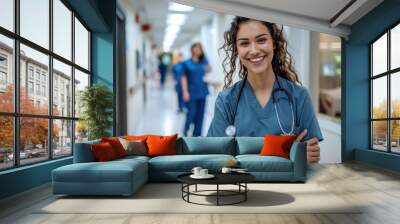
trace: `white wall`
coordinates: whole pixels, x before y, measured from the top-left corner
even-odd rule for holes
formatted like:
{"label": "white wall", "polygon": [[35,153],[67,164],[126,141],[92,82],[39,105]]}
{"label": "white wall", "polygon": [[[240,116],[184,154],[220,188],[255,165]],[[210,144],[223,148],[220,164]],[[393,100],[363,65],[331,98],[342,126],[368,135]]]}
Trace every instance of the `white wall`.
{"label": "white wall", "polygon": [[[125,25],[126,37],[126,61],[127,65],[126,72],[126,87],[127,91],[126,95],[127,105],[127,134],[135,134],[136,126],[140,117],[141,111],[144,105],[143,96],[143,72],[146,71],[147,75],[151,75],[154,71],[157,61],[155,57],[156,54],[151,50],[151,43],[145,35],[141,32],[140,27],[135,21],[134,9],[127,2],[130,0],[118,0],[118,4],[124,13],[126,26]],[[136,51],[138,50],[145,61],[139,70],[136,69]],[[146,47],[146,54],[143,56],[143,43]],[[131,94],[130,91],[134,90]]]}
{"label": "white wall", "polygon": [[310,31],[285,26],[284,29],[288,43],[288,50],[291,55],[294,62],[294,67],[299,76],[299,78],[303,85],[307,88],[309,88],[309,81],[311,77],[310,74]]}

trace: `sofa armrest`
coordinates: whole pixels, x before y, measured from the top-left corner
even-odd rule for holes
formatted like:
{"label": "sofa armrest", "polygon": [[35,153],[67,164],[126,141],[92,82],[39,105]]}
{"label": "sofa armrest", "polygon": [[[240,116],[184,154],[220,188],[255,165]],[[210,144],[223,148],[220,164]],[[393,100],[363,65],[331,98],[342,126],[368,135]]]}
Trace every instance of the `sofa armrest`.
{"label": "sofa armrest", "polygon": [[303,142],[295,141],[292,145],[290,152],[290,159],[293,163],[294,168],[293,173],[293,177],[295,181],[305,181],[306,179],[307,162],[306,151],[306,144]]}
{"label": "sofa armrest", "polygon": [[95,162],[96,160],[91,150],[91,145],[94,144],[100,143],[99,139],[94,141],[92,141],[80,143],[76,143],[74,144],[73,163],[78,163]]}

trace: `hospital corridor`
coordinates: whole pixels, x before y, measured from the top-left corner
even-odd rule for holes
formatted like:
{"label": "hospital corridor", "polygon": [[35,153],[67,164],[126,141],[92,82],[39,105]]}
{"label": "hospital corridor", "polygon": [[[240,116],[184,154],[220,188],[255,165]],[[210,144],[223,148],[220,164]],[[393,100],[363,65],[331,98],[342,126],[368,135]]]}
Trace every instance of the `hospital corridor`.
{"label": "hospital corridor", "polygon": [[[199,42],[212,70],[205,73],[204,81],[207,85],[209,94],[205,97],[204,115],[201,125],[201,136],[206,136],[214,114],[215,101],[224,84],[224,71],[222,65],[225,53],[221,48],[224,42],[223,34],[228,28],[234,16],[194,7],[189,7],[172,2],[152,1],[122,1],[118,1],[125,16],[124,22],[126,38],[126,90],[127,94],[126,103],[126,123],[126,134],[158,134],[169,135],[177,133],[181,136],[193,136],[195,126],[194,121],[189,127],[188,134],[184,129],[188,107],[180,108],[176,83],[181,84],[175,79],[174,66],[179,61],[188,60],[191,56],[191,45]],[[340,163],[341,126],[340,122],[341,110],[341,38],[337,36],[288,26],[281,26],[288,43],[288,50],[294,60],[294,68],[298,72],[301,83],[309,93],[325,140],[321,142],[321,163]],[[232,82],[239,82],[239,77],[235,75]]]}

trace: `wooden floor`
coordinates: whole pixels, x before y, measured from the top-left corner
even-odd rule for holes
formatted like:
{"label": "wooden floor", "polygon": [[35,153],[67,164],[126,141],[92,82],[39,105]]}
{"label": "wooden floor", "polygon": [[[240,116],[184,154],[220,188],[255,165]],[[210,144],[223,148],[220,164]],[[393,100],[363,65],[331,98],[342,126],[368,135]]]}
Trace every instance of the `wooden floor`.
{"label": "wooden floor", "polygon": [[391,172],[357,163],[345,163],[347,164],[329,165],[314,165],[310,167],[308,182],[316,183],[335,193],[345,200],[350,202],[352,201],[363,202],[368,205],[362,209],[362,213],[352,214],[241,214],[129,214],[37,214],[33,213],[37,208],[46,204],[54,200],[49,185],[40,187],[29,192],[27,192],[0,202],[0,223],[26,223],[30,224],[71,223],[83,223],[87,224],[91,223],[122,224],[134,223],[137,224],[181,224],[198,224],[213,224],[226,223],[233,224],[244,223],[248,224],[259,223],[302,223],[306,224],[319,223],[359,223],[400,224],[400,174]]}

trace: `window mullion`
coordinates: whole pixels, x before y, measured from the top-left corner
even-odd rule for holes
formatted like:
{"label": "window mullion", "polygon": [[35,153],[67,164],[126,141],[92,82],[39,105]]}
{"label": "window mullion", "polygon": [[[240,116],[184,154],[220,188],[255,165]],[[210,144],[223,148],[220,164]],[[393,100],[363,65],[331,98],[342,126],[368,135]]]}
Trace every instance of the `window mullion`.
{"label": "window mullion", "polygon": [[[52,117],[53,115],[53,92],[52,94],[53,86],[53,59],[52,55],[49,55],[49,62],[48,81],[49,85],[48,86],[49,109],[48,112],[50,117],[48,120],[48,145],[49,159],[53,159],[53,121]],[[53,0],[49,0],[49,48],[50,52],[53,52]]]}
{"label": "window mullion", "polygon": [[[71,48],[72,62],[73,66],[71,67],[72,71],[71,75],[71,85],[72,97],[71,114],[72,112],[71,117],[76,118],[75,115],[75,23],[74,19],[75,17],[75,13],[76,12],[72,11],[71,19],[72,27],[71,31],[72,30],[71,34],[72,36],[71,40],[72,42],[72,50]],[[71,138],[71,145],[72,155],[74,154],[75,136],[75,132],[76,120],[74,120],[70,123],[72,123]]]}
{"label": "window mullion", "polygon": [[369,127],[370,133],[370,144],[370,149],[373,149],[373,123],[372,119],[374,118],[373,115],[373,81],[372,77],[373,67],[373,48],[372,46],[374,45],[370,45],[370,55],[369,59],[370,63],[370,73],[369,71],[370,78],[369,76],[370,84],[370,89],[369,93],[370,93],[369,101],[370,105],[369,107],[370,113],[369,112],[370,122],[370,129]]}
{"label": "window mullion", "polygon": [[[388,114],[388,118],[392,118],[391,109],[391,73],[387,74],[387,85],[388,93],[387,91],[388,102],[387,106]],[[387,33],[387,71],[391,70],[390,69],[390,38],[390,28]],[[392,143],[391,136],[391,125],[392,121],[390,119],[388,122],[388,152],[391,152],[391,147]]]}
{"label": "window mullion", "polygon": [[[15,38],[14,41],[14,78],[14,110],[15,114],[19,114],[20,110],[20,104],[19,106],[20,96],[20,43],[18,38]],[[14,166],[19,166],[20,162],[20,155],[19,150],[20,140],[19,135],[20,137],[20,118],[14,115],[14,136],[13,134],[14,142]],[[17,35],[19,35],[20,29],[19,8],[20,10],[20,0],[14,0],[14,29]]]}

